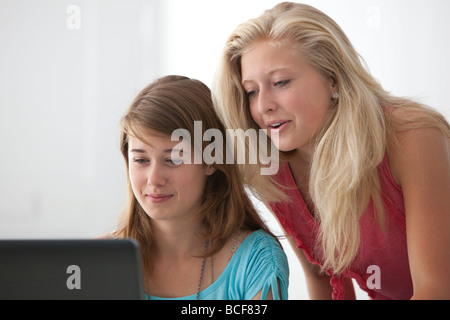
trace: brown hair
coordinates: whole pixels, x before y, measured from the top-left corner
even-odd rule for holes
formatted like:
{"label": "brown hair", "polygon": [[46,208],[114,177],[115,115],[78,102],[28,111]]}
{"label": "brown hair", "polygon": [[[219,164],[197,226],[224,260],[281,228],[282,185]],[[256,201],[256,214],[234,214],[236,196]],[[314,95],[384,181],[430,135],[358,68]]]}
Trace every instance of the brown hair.
{"label": "brown hair", "polygon": [[[194,121],[202,121],[202,136],[209,129],[219,129],[225,138],[225,128],[214,112],[209,88],[200,81],[180,76],[167,76],[154,82],[142,90],[134,100],[121,121],[121,150],[128,170],[128,136],[132,135],[140,139],[142,130],[151,130],[169,136],[177,129],[185,129],[194,137]],[[258,214],[245,189],[236,166],[232,164],[213,163],[216,172],[207,178],[205,189],[198,218],[207,231],[199,236],[206,240],[213,239],[214,243],[206,256],[210,256],[221,250],[225,243],[241,228],[254,231],[262,229],[271,234]],[[122,225],[118,232],[120,237],[130,237],[136,239],[140,246],[144,272],[151,273],[152,231],[151,220],[139,203],[134,195],[128,174],[128,201],[122,216]],[[203,141],[202,150],[209,144]],[[223,152],[224,158],[226,150],[224,146]]]}

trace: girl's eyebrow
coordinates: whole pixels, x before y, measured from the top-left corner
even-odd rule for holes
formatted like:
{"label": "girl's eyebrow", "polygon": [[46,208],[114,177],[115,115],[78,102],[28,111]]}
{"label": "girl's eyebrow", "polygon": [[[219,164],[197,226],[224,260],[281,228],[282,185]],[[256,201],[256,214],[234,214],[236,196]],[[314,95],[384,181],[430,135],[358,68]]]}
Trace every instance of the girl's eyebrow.
{"label": "girl's eyebrow", "polygon": [[170,149],[164,150],[165,153],[169,153],[176,152],[179,154],[180,153],[187,153],[187,151],[183,149],[179,149],[173,148],[175,149]]}
{"label": "girl's eyebrow", "polygon": [[134,149],[130,150],[130,153],[146,153],[146,151],[142,149]]}
{"label": "girl's eyebrow", "polygon": [[[267,73],[268,76],[272,76],[273,74],[277,72],[287,70],[291,70],[287,67],[278,67],[271,70],[271,71]],[[248,82],[252,82],[254,80],[251,80],[243,79],[241,83],[242,85]]]}
{"label": "girl's eyebrow", "polygon": [[[167,149],[163,150],[164,153],[181,152],[185,153],[187,152],[183,149],[177,149],[173,148],[175,149]],[[130,150],[130,153],[145,153],[147,152],[143,149],[134,149]]]}

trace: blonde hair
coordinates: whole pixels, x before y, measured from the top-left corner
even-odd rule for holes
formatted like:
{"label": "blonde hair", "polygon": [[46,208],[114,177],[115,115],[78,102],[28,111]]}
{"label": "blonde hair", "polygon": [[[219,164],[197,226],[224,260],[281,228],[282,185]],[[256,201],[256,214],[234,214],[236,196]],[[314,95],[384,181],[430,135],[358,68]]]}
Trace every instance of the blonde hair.
{"label": "blonde hair", "polygon": [[[338,87],[339,99],[330,109],[321,129],[315,139],[315,147],[310,166],[310,194],[316,209],[315,214],[320,223],[320,229],[317,249],[323,260],[323,269],[332,269],[337,275],[350,265],[358,252],[360,240],[359,219],[372,198],[380,223],[383,227],[384,209],[382,203],[378,168],[386,153],[388,136],[394,131],[405,130],[417,127],[437,127],[449,137],[449,125],[441,114],[412,100],[395,97],[385,91],[367,70],[363,61],[339,26],[329,17],[322,12],[308,5],[285,2],[279,4],[259,17],[241,24],[228,39],[213,87],[214,104],[226,127],[247,129],[258,127],[251,117],[248,101],[241,84],[241,57],[255,42],[263,40],[284,44],[294,44],[303,58],[320,73],[334,80]],[[250,190],[265,203],[285,200],[273,178],[259,175],[256,167],[247,166],[242,170]],[[289,153],[282,153],[284,159],[289,160]],[[247,148],[254,148],[247,144]]]}
{"label": "blonde hair", "polygon": [[[169,138],[176,129],[186,129],[194,138],[195,132],[194,121],[202,121],[202,138],[205,131],[212,129],[220,130],[225,135],[224,127],[215,113],[212,104],[211,93],[208,87],[200,81],[180,76],[166,76],[152,83],[140,92],[122,118],[121,123],[121,151],[128,171],[128,136],[132,135],[143,141],[142,133],[149,129]],[[252,231],[262,229],[272,235],[258,214],[242,183],[237,167],[228,164],[215,163],[211,165],[217,170],[207,180],[198,217],[199,221],[205,229],[205,234],[197,235],[205,240],[215,240],[205,256],[210,256],[218,252],[231,237],[241,228]],[[145,274],[150,274],[152,269],[152,231],[151,220],[137,200],[132,189],[129,175],[127,173],[128,197],[128,202],[121,218],[121,227],[118,231],[119,237],[130,237],[136,239],[140,245],[142,261]],[[200,153],[207,147],[207,143],[203,142]],[[191,140],[193,148],[198,148]],[[226,156],[226,147],[222,152]]]}

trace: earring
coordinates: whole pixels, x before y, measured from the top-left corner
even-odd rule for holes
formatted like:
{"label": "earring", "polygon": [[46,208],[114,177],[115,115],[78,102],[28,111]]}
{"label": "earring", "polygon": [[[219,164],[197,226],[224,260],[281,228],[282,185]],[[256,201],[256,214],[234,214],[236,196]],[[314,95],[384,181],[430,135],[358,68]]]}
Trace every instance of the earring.
{"label": "earring", "polygon": [[339,93],[337,92],[335,92],[332,97],[333,100],[337,100],[339,97]]}

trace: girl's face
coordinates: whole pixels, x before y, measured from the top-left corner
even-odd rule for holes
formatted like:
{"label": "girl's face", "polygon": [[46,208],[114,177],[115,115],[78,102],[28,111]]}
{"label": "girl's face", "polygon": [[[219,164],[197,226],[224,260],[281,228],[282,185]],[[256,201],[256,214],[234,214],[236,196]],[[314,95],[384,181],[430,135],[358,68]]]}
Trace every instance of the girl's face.
{"label": "girl's face", "polygon": [[326,78],[302,58],[294,45],[282,45],[267,41],[261,41],[254,44],[241,58],[242,85],[248,96],[249,100],[251,115],[260,128],[268,130],[269,135],[275,133],[279,134],[279,150],[287,152],[298,149],[309,152],[310,143],[313,136],[321,127],[330,108],[333,94],[337,91],[331,78]]}
{"label": "girl's face", "polygon": [[[149,217],[155,220],[172,220],[192,219],[199,210],[206,183],[207,177],[214,173],[215,169],[201,164],[186,164],[181,162],[181,157],[173,158],[172,151],[179,141],[171,141],[169,137],[153,134],[145,134],[144,139],[147,143],[129,135],[128,147],[129,175],[132,188],[136,198]],[[184,152],[183,157],[188,156]],[[179,151],[173,153],[178,155]]]}

